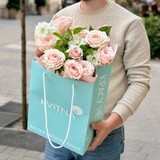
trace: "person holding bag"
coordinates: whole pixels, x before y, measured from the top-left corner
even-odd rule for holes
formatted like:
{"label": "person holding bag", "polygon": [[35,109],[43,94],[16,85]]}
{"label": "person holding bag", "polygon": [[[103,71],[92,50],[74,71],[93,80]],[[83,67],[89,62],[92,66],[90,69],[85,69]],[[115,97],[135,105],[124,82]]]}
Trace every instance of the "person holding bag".
{"label": "person holding bag", "polygon": [[[67,16],[72,17],[75,21],[74,25],[86,27],[91,26],[94,28],[98,28],[101,26],[112,26],[110,34],[111,43],[118,44],[118,49],[113,63],[107,99],[107,102],[104,115],[104,120],[100,122],[92,123],[91,126],[95,131],[95,136],[86,153],[82,156],[75,153],[65,148],[55,149],[48,143],[46,144],[45,153],[45,160],[120,160],[120,157],[124,150],[124,127],[123,125],[127,118],[134,114],[135,110],[140,106],[140,104],[146,95],[150,87],[150,63],[149,65],[150,57],[150,48],[147,36],[143,22],[141,18],[128,11],[113,1],[109,0],[81,0],[80,2],[72,5],[63,9],[57,13],[53,18],[61,16]],[[40,57],[43,53],[38,50],[36,52],[36,56]]]}

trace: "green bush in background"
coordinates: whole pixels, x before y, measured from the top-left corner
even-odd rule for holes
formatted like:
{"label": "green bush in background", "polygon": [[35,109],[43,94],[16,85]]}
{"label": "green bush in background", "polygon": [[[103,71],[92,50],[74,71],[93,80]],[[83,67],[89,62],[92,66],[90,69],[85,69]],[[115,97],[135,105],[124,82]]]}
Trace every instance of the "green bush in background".
{"label": "green bush in background", "polygon": [[141,6],[139,2],[138,1],[136,2],[129,0],[115,0],[115,2],[116,2],[128,10],[135,14],[140,16],[141,14]]}
{"label": "green bush in background", "polygon": [[149,15],[149,16],[144,18],[145,25],[147,32],[150,43],[151,49],[151,58],[160,58],[160,16]]}
{"label": "green bush in background", "polygon": [[20,0],[8,0],[7,7],[9,9],[16,9],[17,11],[20,10]]}
{"label": "green bush in background", "polygon": [[[149,16],[145,17],[143,17],[144,19],[146,29],[148,37],[150,42],[151,52],[151,58],[160,58],[160,15],[156,15],[150,14]],[[140,2],[134,3],[134,1],[126,0],[114,0],[122,6],[135,14],[139,16],[142,16],[142,10]]]}
{"label": "green bush in background", "polygon": [[115,2],[126,8],[130,7],[130,4],[128,0],[115,0]]}

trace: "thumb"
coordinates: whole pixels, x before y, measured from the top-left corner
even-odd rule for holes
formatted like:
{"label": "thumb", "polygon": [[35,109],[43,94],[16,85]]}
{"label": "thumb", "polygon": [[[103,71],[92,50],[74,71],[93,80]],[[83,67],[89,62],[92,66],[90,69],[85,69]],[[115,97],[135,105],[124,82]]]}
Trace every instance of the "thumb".
{"label": "thumb", "polygon": [[91,128],[96,130],[97,128],[98,130],[100,122],[95,122],[97,123],[91,123]]}

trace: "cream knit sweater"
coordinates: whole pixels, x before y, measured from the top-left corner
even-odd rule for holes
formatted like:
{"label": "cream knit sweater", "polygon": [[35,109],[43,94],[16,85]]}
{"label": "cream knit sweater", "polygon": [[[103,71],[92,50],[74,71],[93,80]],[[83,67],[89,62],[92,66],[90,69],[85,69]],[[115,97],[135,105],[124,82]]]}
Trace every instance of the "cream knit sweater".
{"label": "cream knit sweater", "polygon": [[98,28],[105,25],[112,26],[111,32],[110,34],[111,42],[119,45],[118,50],[115,58],[113,62],[113,66],[112,70],[111,77],[108,94],[107,103],[104,116],[105,120],[111,113],[111,112],[115,112],[120,115],[124,122],[130,115],[132,115],[137,108],[140,104],[147,93],[149,89],[149,84],[150,78],[149,74],[150,70],[149,59],[150,61],[150,49],[148,40],[142,19],[131,13],[114,2],[110,1],[106,6],[97,11],[91,12],[86,12],[82,11],[80,7],[80,3],[77,3],[71,6],[65,8],[57,13],[56,15],[61,16],[69,16],[74,18],[75,22],[75,26],[80,26],[89,27],[90,25],[94,28]]}

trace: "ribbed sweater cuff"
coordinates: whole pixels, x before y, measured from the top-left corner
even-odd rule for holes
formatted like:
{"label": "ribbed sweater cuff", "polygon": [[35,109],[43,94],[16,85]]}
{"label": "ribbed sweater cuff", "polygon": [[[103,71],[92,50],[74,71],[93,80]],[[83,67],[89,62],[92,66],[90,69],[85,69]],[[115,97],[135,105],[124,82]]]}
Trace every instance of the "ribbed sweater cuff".
{"label": "ribbed sweater cuff", "polygon": [[118,116],[119,114],[122,119],[124,123],[126,121],[128,117],[132,115],[132,111],[124,104],[119,104],[121,103],[117,104],[116,107],[112,110],[112,114],[114,112],[118,114]]}

